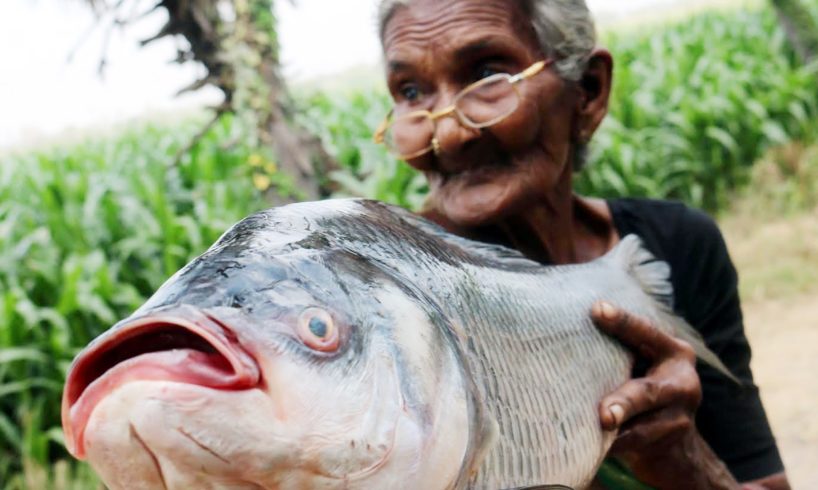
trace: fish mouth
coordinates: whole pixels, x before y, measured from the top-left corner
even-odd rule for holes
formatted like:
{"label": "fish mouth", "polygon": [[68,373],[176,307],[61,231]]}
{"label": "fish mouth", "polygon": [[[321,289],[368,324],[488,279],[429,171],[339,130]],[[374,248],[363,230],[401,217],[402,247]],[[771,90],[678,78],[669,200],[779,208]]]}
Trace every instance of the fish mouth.
{"label": "fish mouth", "polygon": [[164,381],[195,385],[218,390],[243,390],[257,387],[261,381],[260,369],[256,361],[241,345],[233,332],[213,316],[189,306],[181,306],[126,321],[115,330],[94,342],[76,358],[67,377],[62,403],[62,419],[67,449],[80,460],[85,456],[84,433],[93,410],[103,398],[122,385],[132,381]]}

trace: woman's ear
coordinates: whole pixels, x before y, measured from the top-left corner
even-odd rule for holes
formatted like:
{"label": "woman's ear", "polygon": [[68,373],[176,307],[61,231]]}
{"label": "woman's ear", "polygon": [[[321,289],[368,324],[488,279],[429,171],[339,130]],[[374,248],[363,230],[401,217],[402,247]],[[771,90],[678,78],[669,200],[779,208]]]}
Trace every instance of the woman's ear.
{"label": "woman's ear", "polygon": [[583,143],[588,143],[607,113],[612,83],[613,61],[611,53],[602,48],[596,48],[591,54],[586,68],[577,84],[579,92],[577,114],[576,139]]}

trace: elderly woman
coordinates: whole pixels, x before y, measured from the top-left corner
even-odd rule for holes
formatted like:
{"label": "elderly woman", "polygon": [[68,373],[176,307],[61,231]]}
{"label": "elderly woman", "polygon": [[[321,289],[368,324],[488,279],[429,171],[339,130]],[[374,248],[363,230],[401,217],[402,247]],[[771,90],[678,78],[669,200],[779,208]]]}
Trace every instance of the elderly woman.
{"label": "elderly woman", "polygon": [[394,109],[377,135],[397,154],[426,175],[431,190],[423,214],[457,234],[509,246],[542,263],[562,264],[588,261],[607,253],[624,234],[638,233],[655,255],[671,263],[677,311],[699,330],[709,346],[748,386],[742,390],[704,366],[697,372],[689,346],[654,331],[646,322],[603,302],[591,313],[599,327],[623,340],[641,354],[645,365],[634,378],[600,403],[601,426],[621,432],[611,452],[622,459],[641,480],[659,488],[736,488],[743,481],[746,488],[788,489],[789,485],[749,368],[750,352],[743,330],[735,272],[718,229],[707,216],[676,203],[635,199],[605,200],[582,197],[572,193],[572,176],[584,165],[587,145],[605,116],[611,87],[613,62],[610,53],[596,46],[593,22],[583,0],[381,0],[380,31]]}

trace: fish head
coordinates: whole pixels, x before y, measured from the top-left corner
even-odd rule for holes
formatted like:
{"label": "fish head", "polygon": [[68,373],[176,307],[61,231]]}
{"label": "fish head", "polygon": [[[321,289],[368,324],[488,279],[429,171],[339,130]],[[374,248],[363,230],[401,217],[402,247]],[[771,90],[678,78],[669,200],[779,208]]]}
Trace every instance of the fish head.
{"label": "fish head", "polygon": [[240,226],[167,282],[143,307],[94,341],[76,358],[68,376],[63,401],[63,424],[70,452],[89,461],[110,488],[366,488],[390,484],[400,486],[455,481],[468,451],[471,410],[467,382],[449,329],[435,307],[390,271],[358,253],[334,247],[316,231],[279,244],[258,228],[249,233]]}

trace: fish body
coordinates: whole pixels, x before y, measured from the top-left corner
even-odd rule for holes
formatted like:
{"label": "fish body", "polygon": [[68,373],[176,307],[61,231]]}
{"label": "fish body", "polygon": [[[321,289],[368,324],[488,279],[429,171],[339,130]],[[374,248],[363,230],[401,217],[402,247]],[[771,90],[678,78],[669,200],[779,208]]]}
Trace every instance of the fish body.
{"label": "fish body", "polygon": [[588,313],[594,300],[609,300],[697,344],[689,326],[671,314],[669,268],[644,250],[638,237],[626,237],[608,255],[590,263],[566,266],[541,266],[508,249],[459,238],[399,208],[364,200],[338,200],[290,205],[257,213],[232,227],[210,249],[170,278],[140,309],[94,341],[73,361],[63,401],[63,422],[70,451],[90,462],[111,489],[211,488],[268,489],[324,488],[493,489],[558,484],[579,488],[588,485],[615,436],[600,429],[597,406],[601,398],[629,378],[632,360],[628,350],[593,327]]}

